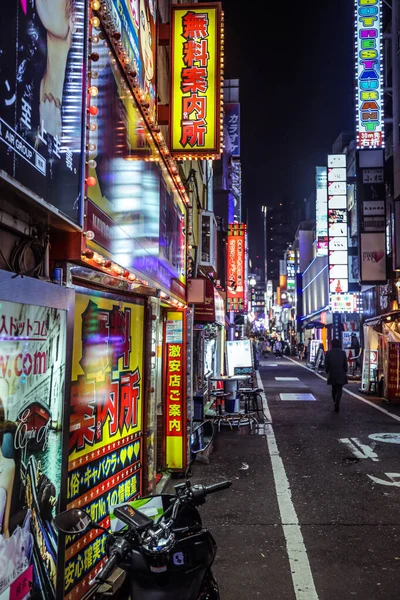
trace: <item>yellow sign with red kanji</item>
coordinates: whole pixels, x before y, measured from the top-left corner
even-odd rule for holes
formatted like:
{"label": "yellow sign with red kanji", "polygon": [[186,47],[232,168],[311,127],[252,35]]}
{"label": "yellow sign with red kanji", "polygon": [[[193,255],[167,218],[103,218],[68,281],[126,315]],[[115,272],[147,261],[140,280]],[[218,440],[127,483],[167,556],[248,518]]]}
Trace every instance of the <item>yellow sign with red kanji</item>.
{"label": "yellow sign with red kanji", "polygon": [[[68,508],[83,509],[90,515],[94,523],[106,528],[110,526],[110,507],[130,501],[142,493],[143,366],[144,356],[143,344],[145,309],[143,301],[138,299],[126,302],[116,296],[107,296],[89,292],[76,294],[75,307],[71,394],[69,407],[70,424],[67,494]],[[67,539],[65,555],[65,570],[64,587],[66,600],[82,599],[90,589],[90,582],[98,572],[106,555],[106,536],[102,529],[94,529],[89,535],[73,536]]]}
{"label": "yellow sign with red kanji", "polygon": [[168,467],[172,469],[184,469],[184,441],[186,438],[186,406],[184,394],[185,386],[184,350],[183,339],[183,313],[179,312],[169,312],[167,317],[166,332],[166,342],[165,346],[166,352],[166,382],[165,389],[166,397],[165,408],[166,440],[166,462]]}
{"label": "yellow sign with red kanji", "polygon": [[182,158],[199,156],[214,159],[219,158],[221,153],[221,80],[222,76],[220,56],[221,50],[221,3],[172,6],[172,36],[171,68],[172,80],[171,84],[170,147],[171,153]]}

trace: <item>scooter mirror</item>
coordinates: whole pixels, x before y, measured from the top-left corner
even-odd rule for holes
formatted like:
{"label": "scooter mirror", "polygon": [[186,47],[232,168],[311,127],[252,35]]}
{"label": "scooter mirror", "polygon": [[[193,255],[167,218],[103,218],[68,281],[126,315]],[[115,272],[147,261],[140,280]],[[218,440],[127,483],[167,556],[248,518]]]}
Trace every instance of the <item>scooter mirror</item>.
{"label": "scooter mirror", "polygon": [[75,509],[70,509],[59,514],[54,518],[53,522],[56,528],[61,532],[65,534],[74,535],[82,533],[93,526],[93,522],[89,515],[83,510],[73,508]]}
{"label": "scooter mirror", "polygon": [[190,449],[192,454],[196,454],[202,452],[208,448],[212,442],[214,435],[214,427],[212,421],[205,421],[194,429],[191,435],[190,440]]}

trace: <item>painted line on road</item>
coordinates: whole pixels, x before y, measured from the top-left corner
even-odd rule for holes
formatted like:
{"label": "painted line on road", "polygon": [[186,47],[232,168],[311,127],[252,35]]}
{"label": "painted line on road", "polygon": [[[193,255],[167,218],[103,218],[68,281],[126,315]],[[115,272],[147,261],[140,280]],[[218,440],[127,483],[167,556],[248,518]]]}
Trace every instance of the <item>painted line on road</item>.
{"label": "painted line on road", "polygon": [[281,393],[279,394],[281,401],[316,401],[316,399],[314,395],[309,393]]}
{"label": "painted line on road", "polygon": [[[391,413],[385,409],[364,398],[356,393],[349,390],[344,387],[342,391],[372,407],[399,422],[400,422],[400,416]],[[293,363],[297,366],[305,369],[316,376],[325,381],[327,381],[327,378],[314,371],[292,359],[288,357],[284,357]]]}
{"label": "painted line on road", "polygon": [[[297,515],[293,504],[291,490],[282,459],[279,452],[272,424],[266,424],[266,436],[268,449],[271,462],[278,503],[290,567],[296,600],[318,600],[318,598],[305,545]],[[271,423],[271,417],[263,384],[259,373],[257,370],[257,383],[259,388],[263,390],[262,395],[264,412]]]}

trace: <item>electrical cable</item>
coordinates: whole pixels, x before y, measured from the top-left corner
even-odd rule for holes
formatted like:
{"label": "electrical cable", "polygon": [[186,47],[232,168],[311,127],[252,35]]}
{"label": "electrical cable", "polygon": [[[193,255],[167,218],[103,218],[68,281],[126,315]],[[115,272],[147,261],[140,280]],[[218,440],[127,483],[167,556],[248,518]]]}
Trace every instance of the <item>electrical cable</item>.
{"label": "electrical cable", "polygon": [[[47,237],[45,244],[43,246],[36,237],[30,237],[15,244],[10,256],[9,265],[14,272],[19,275],[24,276],[40,277],[44,271],[44,261],[46,254],[49,241]],[[29,268],[28,265],[28,260],[33,258],[33,266]]]}

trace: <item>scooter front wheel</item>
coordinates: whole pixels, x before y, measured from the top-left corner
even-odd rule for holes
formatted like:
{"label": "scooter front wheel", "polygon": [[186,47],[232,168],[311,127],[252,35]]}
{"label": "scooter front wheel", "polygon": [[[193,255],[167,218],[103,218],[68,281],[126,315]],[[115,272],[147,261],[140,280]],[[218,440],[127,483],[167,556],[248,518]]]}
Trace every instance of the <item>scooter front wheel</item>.
{"label": "scooter front wheel", "polygon": [[204,580],[204,584],[201,592],[198,600],[220,600],[219,590],[217,581],[213,573],[209,571]]}

